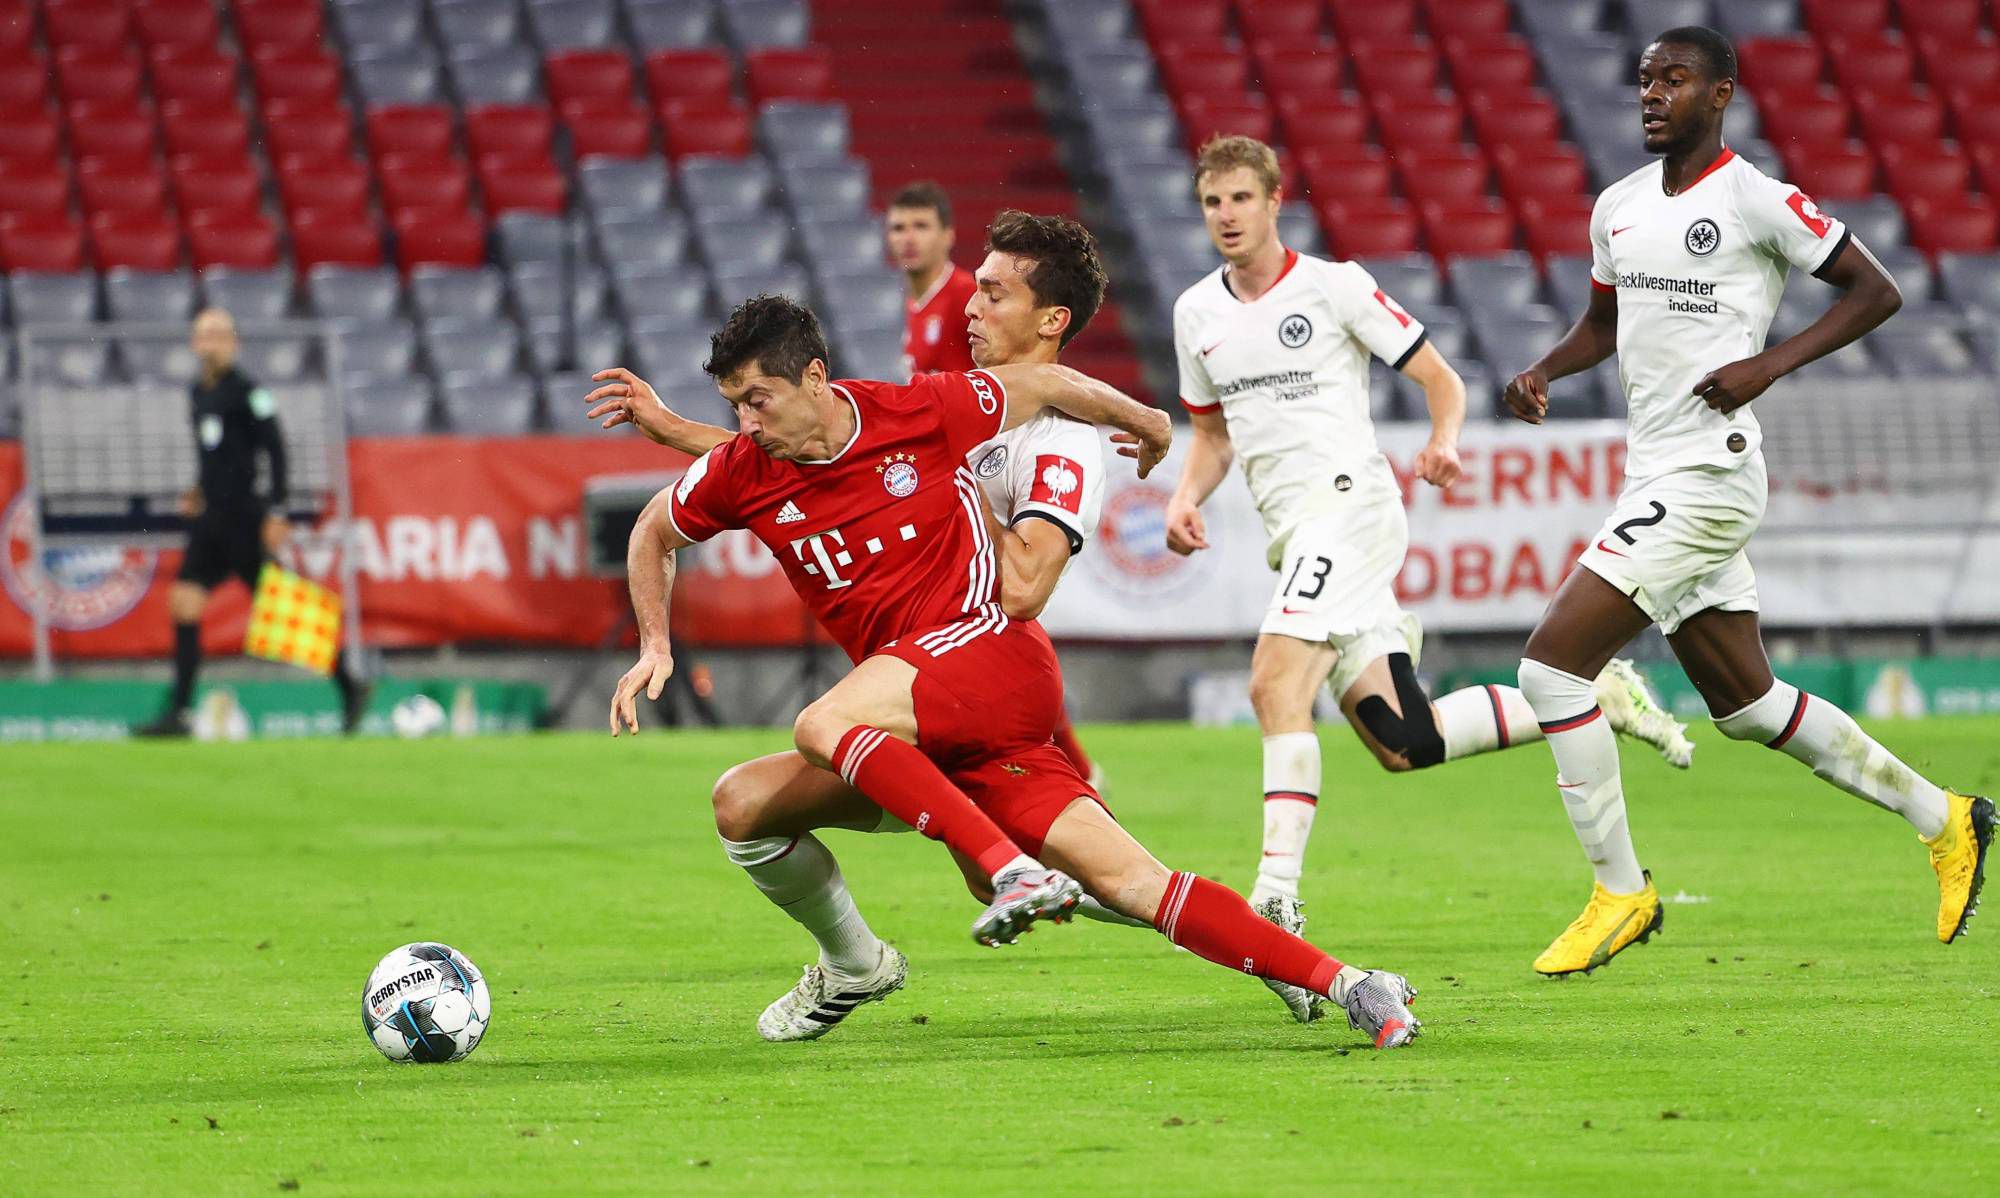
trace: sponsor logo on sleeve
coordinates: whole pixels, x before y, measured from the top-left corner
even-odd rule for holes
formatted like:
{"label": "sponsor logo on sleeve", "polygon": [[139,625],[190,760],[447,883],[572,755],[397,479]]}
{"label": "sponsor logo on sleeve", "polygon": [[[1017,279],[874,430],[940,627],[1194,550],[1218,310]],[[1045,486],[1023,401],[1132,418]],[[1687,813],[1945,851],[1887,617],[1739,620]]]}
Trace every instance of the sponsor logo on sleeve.
{"label": "sponsor logo on sleeve", "polygon": [[1408,312],[1382,290],[1378,288],[1374,293],[1375,300],[1391,314],[1399,323],[1403,327],[1409,327],[1413,319]]}
{"label": "sponsor logo on sleeve", "polygon": [[685,503],[694,488],[707,473],[713,449],[693,461],[676,487],[675,498],[678,503]]}
{"label": "sponsor logo on sleeve", "polygon": [[1068,457],[1052,454],[1041,454],[1037,456],[1034,480],[1029,501],[1060,507],[1073,513],[1080,512],[1082,471],[1077,463]]}
{"label": "sponsor logo on sleeve", "polygon": [[966,376],[980,402],[982,412],[990,415],[999,411],[999,400],[993,384],[984,374],[974,373]]}
{"label": "sponsor logo on sleeve", "polygon": [[1825,238],[1832,228],[1832,218],[1823,213],[1811,198],[1801,191],[1795,190],[1787,199],[1787,205],[1816,237]]}

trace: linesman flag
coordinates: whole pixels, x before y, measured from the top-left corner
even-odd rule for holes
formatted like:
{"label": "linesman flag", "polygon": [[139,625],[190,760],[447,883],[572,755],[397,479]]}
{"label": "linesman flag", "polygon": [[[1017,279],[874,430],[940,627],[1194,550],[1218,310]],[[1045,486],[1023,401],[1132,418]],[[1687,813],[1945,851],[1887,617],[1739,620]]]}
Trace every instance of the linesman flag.
{"label": "linesman flag", "polygon": [[262,567],[246,633],[245,652],[251,656],[301,667],[323,676],[331,675],[339,651],[342,625],[342,602],[337,592],[293,573],[270,561]]}

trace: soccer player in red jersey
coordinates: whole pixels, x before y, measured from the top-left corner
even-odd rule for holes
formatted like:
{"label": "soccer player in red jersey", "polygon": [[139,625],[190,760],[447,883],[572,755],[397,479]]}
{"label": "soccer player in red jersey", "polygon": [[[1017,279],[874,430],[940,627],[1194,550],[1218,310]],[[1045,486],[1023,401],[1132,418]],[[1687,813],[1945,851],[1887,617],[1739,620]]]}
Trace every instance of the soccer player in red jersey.
{"label": "soccer player in red jersey", "polygon": [[892,198],[884,223],[889,258],[905,275],[908,287],[903,368],[911,376],[937,372],[971,370],[974,365],[963,313],[976,288],[973,273],[955,265],[950,257],[955,241],[951,203],[945,190],[934,182],[922,181],[905,186]]}
{"label": "soccer player in red jersey", "polygon": [[[1380,1047],[1402,1046],[1419,1029],[1406,1004],[1414,994],[1401,976],[1347,966],[1258,917],[1238,894],[1205,879],[1165,869],[1116,823],[1049,739],[1061,700],[1060,668],[1038,625],[1009,619],[994,600],[995,565],[966,452],[1052,406],[1078,419],[1124,429],[1143,476],[1171,440],[1165,416],[1063,366],[1035,364],[929,377],[908,386],[827,379],[825,342],[810,310],[782,297],[761,296],[740,306],[714,338],[707,368],[738,413],[742,433],[701,457],[640,516],[629,545],[628,572],[641,635],[641,657],[616,688],[611,726],[637,729],[636,695],[657,696],[672,668],[667,611],[676,550],[730,528],[748,528],[775,553],[794,588],[858,665],[798,717],[793,740],[808,763],[832,770],[891,815],[974,860],[991,875],[996,899],[972,927],[982,944],[1010,943],[1036,919],[1065,919],[1079,897],[1075,881],[1027,856],[1031,850],[1075,873],[1105,905],[1153,926],[1205,959],[1261,977],[1274,976],[1335,999]],[[824,961],[759,1018],[759,1033],[772,1040],[810,1039],[903,985],[907,963],[854,916],[845,888],[824,885],[831,861],[816,838],[802,832],[758,864],[752,878],[820,938]],[[598,407],[630,416],[631,396]]]}

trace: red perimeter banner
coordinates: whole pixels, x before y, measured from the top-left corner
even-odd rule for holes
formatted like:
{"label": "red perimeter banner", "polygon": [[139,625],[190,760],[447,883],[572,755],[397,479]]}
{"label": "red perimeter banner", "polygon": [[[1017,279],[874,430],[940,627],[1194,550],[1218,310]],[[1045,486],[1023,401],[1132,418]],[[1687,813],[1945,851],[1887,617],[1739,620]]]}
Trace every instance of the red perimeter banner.
{"label": "red perimeter banner", "polygon": [[[686,458],[635,437],[366,439],[349,445],[355,516],[346,527],[297,528],[289,563],[306,576],[332,583],[343,552],[356,555],[364,636],[370,644],[394,648],[453,643],[509,642],[585,646],[599,643],[629,610],[624,583],[590,577],[582,503],[586,483],[600,476],[679,471]],[[161,656],[171,649],[166,593],[180,564],[180,552],[107,547],[60,550],[37,564],[28,550],[30,508],[23,495],[20,444],[0,441],[0,656],[32,652],[32,602],[43,602],[51,613],[57,657]],[[686,554],[675,596],[675,638],[707,645],[789,645],[812,627],[770,555],[745,533],[731,533]],[[214,653],[240,652],[251,599],[246,589],[231,581],[222,586],[204,624],[204,645]]]}

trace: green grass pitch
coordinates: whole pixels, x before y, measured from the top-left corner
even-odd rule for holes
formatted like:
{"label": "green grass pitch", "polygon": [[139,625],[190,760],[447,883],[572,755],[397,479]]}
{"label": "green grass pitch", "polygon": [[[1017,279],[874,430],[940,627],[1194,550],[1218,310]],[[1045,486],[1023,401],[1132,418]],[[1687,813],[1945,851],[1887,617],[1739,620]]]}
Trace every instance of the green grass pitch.
{"label": "green grass pitch", "polygon": [[[1404,970],[1420,989],[1427,1034],[1408,1052],[1375,1053],[1337,1017],[1302,1029],[1257,982],[1204,964],[1149,933],[1081,923],[994,953],[969,941],[973,906],[940,848],[919,838],[828,835],[865,913],[913,962],[909,988],[813,1045],[764,1045],[752,1021],[809,960],[809,943],[722,858],[706,810],[709,781],[730,762],[783,745],[777,732],[648,732],[635,742],[574,735],[474,741],[7,747],[0,781],[0,1194],[382,1193],[422,1186],[462,1193],[997,1193],[1010,1183],[1059,1194],[1296,1193],[1332,1189],[1421,1193],[1992,1192],[2000,1143],[2000,909],[1949,949],[1934,942],[1935,886],[1922,849],[1902,822],[1825,787],[1789,759],[1722,740],[1704,726],[1691,775],[1626,747],[1635,838],[1669,902],[1663,935],[1588,979],[1544,981],[1527,964],[1580,907],[1589,883],[1539,745],[1402,778],[1377,771],[1343,728],[1326,729],[1327,783],[1306,878],[1311,937],[1346,960]],[[1245,886],[1259,845],[1256,734],[1142,726],[1087,728],[1122,818],[1167,863]],[[496,1017],[478,1053],[454,1067],[392,1066],[365,1041],[357,1011],[362,980],[381,952],[420,937],[454,943],[489,974]],[[2000,788],[2000,720],[1881,724],[1884,740],[1936,776],[1969,788]]]}

